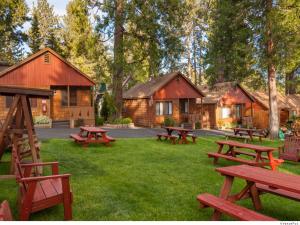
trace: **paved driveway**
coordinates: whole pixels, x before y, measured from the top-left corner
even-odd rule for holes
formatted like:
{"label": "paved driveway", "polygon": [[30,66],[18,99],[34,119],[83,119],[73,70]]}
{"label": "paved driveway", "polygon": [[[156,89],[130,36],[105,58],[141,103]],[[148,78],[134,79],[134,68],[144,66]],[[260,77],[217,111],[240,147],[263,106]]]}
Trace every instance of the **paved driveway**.
{"label": "paved driveway", "polygon": [[[135,129],[121,128],[115,129],[109,128],[105,128],[103,129],[108,130],[108,135],[117,138],[136,138],[155,137],[157,133],[164,131],[163,129],[157,128],[133,128]],[[77,133],[79,132],[79,128],[50,128],[52,129],[46,128],[37,128],[36,131],[40,139],[61,138],[66,139],[64,138],[69,138],[69,134],[73,133]],[[195,133],[197,136],[216,135],[221,135],[224,133],[223,132],[212,130],[196,130]]]}

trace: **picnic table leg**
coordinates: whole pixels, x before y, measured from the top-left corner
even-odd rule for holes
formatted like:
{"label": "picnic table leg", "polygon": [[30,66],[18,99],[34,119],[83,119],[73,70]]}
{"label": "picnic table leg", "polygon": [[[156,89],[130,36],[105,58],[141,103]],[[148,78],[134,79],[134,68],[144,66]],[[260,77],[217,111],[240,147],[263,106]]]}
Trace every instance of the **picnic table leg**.
{"label": "picnic table leg", "polygon": [[250,189],[250,193],[253,204],[256,210],[261,210],[262,208],[261,201],[260,199],[258,190],[254,182],[247,181],[247,184],[248,182],[251,186]]}
{"label": "picnic table leg", "polygon": [[[221,191],[219,197],[225,199],[227,199],[228,198],[231,191],[232,186],[234,179],[234,177],[230,176],[226,176],[225,179],[224,183],[221,189]],[[222,213],[216,210],[214,210],[214,213],[212,217],[212,220],[216,221],[219,220],[222,214]]]}
{"label": "picnic table leg", "polygon": [[253,132],[250,130],[249,129],[248,134],[250,138],[251,142],[253,142]]}
{"label": "picnic table leg", "polygon": [[187,133],[185,132],[181,132],[182,143],[188,144],[187,135]]}
{"label": "picnic table leg", "polygon": [[[218,154],[219,152],[221,155],[222,150],[224,145],[223,144],[219,144]],[[219,158],[215,157],[214,158],[213,164],[217,164],[218,163],[218,159]]]}
{"label": "picnic table leg", "polygon": [[275,171],[277,168],[277,164],[274,159],[271,151],[270,151],[266,154],[268,154],[268,156],[270,164],[271,170]]}

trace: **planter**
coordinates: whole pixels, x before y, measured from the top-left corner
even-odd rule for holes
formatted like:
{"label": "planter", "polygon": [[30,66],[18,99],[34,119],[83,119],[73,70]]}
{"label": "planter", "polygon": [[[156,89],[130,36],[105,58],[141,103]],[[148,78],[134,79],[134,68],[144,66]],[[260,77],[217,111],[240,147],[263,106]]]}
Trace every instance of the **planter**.
{"label": "planter", "polygon": [[34,127],[37,128],[52,128],[52,123],[48,123],[50,124],[35,124]]}
{"label": "planter", "polygon": [[105,127],[112,128],[134,128],[134,123],[131,123],[127,124],[104,124]]}

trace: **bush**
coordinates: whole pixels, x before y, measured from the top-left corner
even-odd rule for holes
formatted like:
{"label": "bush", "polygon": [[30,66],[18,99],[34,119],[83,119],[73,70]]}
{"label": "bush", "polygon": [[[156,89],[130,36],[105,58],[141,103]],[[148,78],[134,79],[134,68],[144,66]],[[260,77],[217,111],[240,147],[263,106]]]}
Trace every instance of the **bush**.
{"label": "bush", "polygon": [[164,120],[164,121],[163,125],[166,126],[174,126],[175,124],[175,123],[174,119],[170,117],[166,117]]}
{"label": "bush", "polygon": [[100,116],[104,118],[105,122],[106,121],[116,112],[116,109],[112,96],[110,95],[106,92],[103,97],[103,101],[100,113],[102,115]]}
{"label": "bush", "polygon": [[111,123],[116,124],[122,124],[122,118],[118,118],[116,119]]}
{"label": "bush", "polygon": [[34,125],[35,124],[49,124],[51,123],[51,119],[48,117],[43,115],[41,116],[37,116],[33,118]]}
{"label": "bush", "polygon": [[96,121],[95,122],[97,126],[102,126],[104,123],[104,118],[102,117],[96,117]]}
{"label": "bush", "polygon": [[201,127],[201,123],[199,121],[195,123],[195,129],[200,129]]}
{"label": "bush", "polygon": [[84,121],[81,117],[79,120],[78,118],[75,122],[75,127],[85,126],[84,125]]}
{"label": "bush", "polygon": [[128,117],[127,118],[123,118],[122,120],[122,124],[128,124],[132,123],[132,119]]}

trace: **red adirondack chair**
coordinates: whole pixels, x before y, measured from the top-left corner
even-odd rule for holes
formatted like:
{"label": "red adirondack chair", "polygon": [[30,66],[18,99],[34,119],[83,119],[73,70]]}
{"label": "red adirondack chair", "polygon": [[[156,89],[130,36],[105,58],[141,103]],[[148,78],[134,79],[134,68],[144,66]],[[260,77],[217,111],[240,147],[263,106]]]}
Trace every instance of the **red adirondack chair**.
{"label": "red adirondack chair", "polygon": [[3,201],[0,206],[0,221],[12,221],[13,219],[9,205],[9,204],[7,201]]}
{"label": "red adirondack chair", "polygon": [[[15,151],[13,151],[14,162],[17,169],[15,169],[17,182],[19,183],[19,210],[20,214],[19,219],[22,220],[28,220],[31,213],[33,213],[59,204],[63,204],[64,208],[64,220],[72,220],[72,193],[70,189],[69,179],[71,175],[69,174],[58,174],[58,162],[36,163],[25,164],[21,164]],[[33,169],[38,166],[52,166],[52,175],[48,176],[31,176]]]}
{"label": "red adirondack chair", "polygon": [[284,146],[279,148],[279,158],[286,160],[294,161],[298,162],[300,159],[300,137],[297,137],[294,136],[290,137],[286,137],[284,142]]}

